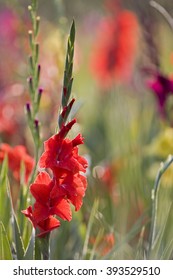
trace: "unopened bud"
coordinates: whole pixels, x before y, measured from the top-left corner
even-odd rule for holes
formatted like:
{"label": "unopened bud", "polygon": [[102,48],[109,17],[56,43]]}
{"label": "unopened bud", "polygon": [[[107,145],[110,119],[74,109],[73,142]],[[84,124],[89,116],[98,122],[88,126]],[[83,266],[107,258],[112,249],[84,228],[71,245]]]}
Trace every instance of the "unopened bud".
{"label": "unopened bud", "polygon": [[38,15],[36,18],[35,32],[35,38],[38,34],[40,23],[40,18]]}
{"label": "unopened bud", "polygon": [[32,11],[32,6],[30,4],[28,7],[29,12],[30,11]]}
{"label": "unopened bud", "polygon": [[29,77],[28,79],[29,89],[31,94],[33,95],[34,93],[33,81],[32,77]]}
{"label": "unopened bud", "polygon": [[29,37],[29,41],[31,49],[33,48],[33,34],[32,30],[29,30],[28,33]]}

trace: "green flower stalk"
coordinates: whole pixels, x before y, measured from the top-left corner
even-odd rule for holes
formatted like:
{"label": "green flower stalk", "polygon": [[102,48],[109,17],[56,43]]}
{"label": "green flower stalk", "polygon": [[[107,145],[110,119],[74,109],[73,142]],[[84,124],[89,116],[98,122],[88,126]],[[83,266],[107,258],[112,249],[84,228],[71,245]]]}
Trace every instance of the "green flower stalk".
{"label": "green flower stalk", "polygon": [[64,75],[62,92],[61,105],[61,112],[59,113],[58,122],[59,129],[61,129],[63,124],[65,124],[67,120],[75,100],[74,98],[70,101],[69,101],[71,94],[72,87],[73,81],[72,73],[73,71],[73,64],[74,52],[75,32],[75,24],[74,19],[71,26],[70,33],[68,38],[67,47],[67,51],[66,55],[65,66]]}
{"label": "green flower stalk", "polygon": [[[59,132],[54,135],[44,142],[44,151],[39,160],[39,167],[42,169],[48,169],[52,171],[52,176],[50,176],[46,170],[39,172],[35,180],[30,186],[30,191],[35,200],[34,204],[21,212],[32,222],[33,226],[36,230],[35,246],[36,258],[42,258],[46,260],[50,259],[50,233],[55,229],[59,227],[61,223],[56,217],[58,217],[66,221],[71,221],[72,215],[70,204],[74,205],[76,211],[80,211],[87,186],[87,180],[83,173],[86,173],[86,171],[88,164],[86,159],[78,154],[78,146],[84,143],[84,139],[80,133],[73,139],[66,138],[66,136],[76,122],[76,119],[69,120],[69,115],[75,100],[74,98],[70,99],[73,78],[72,78],[75,32],[75,25],[73,20],[68,40],[64,76],[61,107],[58,116]],[[34,123],[34,138],[36,146],[39,139],[39,123],[35,118]],[[34,79],[30,78],[29,83],[30,87],[31,101],[35,93],[35,86]],[[33,123],[33,112],[27,103],[28,118],[32,125]],[[37,97],[37,107],[41,98]]]}
{"label": "green flower stalk", "polygon": [[32,25],[32,30],[28,31],[30,50],[31,48],[31,53],[29,57],[29,69],[28,86],[30,98],[30,103],[26,103],[26,111],[28,122],[29,127],[32,134],[33,139],[35,148],[35,167],[33,171],[32,175],[30,179],[30,183],[32,182],[35,176],[37,164],[38,162],[39,152],[41,144],[40,137],[40,124],[37,118],[37,117],[39,110],[41,98],[43,90],[43,89],[39,87],[39,83],[40,77],[41,67],[39,63],[39,44],[37,41],[38,34],[39,32],[40,18],[37,14],[37,10],[38,2],[37,0],[32,0],[30,5],[28,7],[29,12],[31,17]]}

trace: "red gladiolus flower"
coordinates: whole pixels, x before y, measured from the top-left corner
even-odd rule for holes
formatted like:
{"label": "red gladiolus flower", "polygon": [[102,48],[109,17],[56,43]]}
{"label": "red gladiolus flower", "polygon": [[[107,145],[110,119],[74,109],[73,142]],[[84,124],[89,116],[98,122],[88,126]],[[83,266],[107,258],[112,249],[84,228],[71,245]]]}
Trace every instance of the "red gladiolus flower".
{"label": "red gladiolus flower", "polygon": [[55,172],[55,175],[58,181],[56,185],[54,187],[51,194],[54,198],[57,195],[61,197],[66,197],[75,207],[75,211],[77,211],[81,208],[87,185],[87,181],[85,176],[84,176],[79,173],[74,174],[71,172],[67,172],[60,178],[57,177]]}
{"label": "red gladiolus flower", "polygon": [[50,216],[46,219],[39,222],[36,221],[34,212],[33,211],[31,206],[30,205],[27,209],[22,211],[22,212],[32,223],[34,227],[35,228],[39,228],[40,232],[37,236],[39,237],[43,237],[48,233],[56,228],[60,226],[60,222],[55,218],[52,216]]}
{"label": "red gladiolus flower", "polygon": [[64,220],[70,221],[72,217],[70,206],[70,202],[75,206],[75,210],[78,211],[82,205],[83,199],[87,185],[87,180],[80,172],[86,172],[87,162],[84,158],[78,155],[78,145],[83,144],[83,139],[80,134],[72,140],[65,138],[66,135],[76,121],[77,120],[73,120],[66,125],[63,125],[59,133],[53,136],[44,143],[45,150],[41,157],[40,156],[39,164],[41,168],[50,168],[52,172],[52,179],[47,172],[40,172],[37,176],[35,182],[30,187],[30,192],[36,200],[32,208],[31,206],[22,212],[25,216],[29,218],[35,228],[40,229],[39,237],[43,236],[47,233],[60,225],[59,221],[52,217],[55,215]]}
{"label": "red gladiolus flower", "polygon": [[30,156],[27,154],[26,149],[25,147],[21,145],[15,147],[11,147],[7,144],[3,143],[0,146],[0,162],[2,162],[7,154],[8,160],[8,164],[10,169],[11,169],[16,180],[19,180],[20,178],[20,171],[21,163],[23,162],[25,166],[25,182],[27,182],[30,175],[33,169],[34,165],[34,159]]}
{"label": "red gladiolus flower", "polygon": [[40,168],[49,168],[57,174],[58,174],[59,171],[59,176],[61,176],[61,172],[68,171],[73,172],[71,173],[76,173],[80,171],[85,173],[87,166],[87,161],[82,157],[78,155],[78,145],[83,144],[83,139],[81,135],[79,134],[75,139],[71,140],[67,138],[63,140],[62,133],[63,129],[67,127],[65,125],[64,128],[57,134],[48,139],[44,144],[45,151],[40,158],[39,163]]}
{"label": "red gladiolus flower", "polygon": [[60,217],[61,219],[70,221],[72,217],[71,215],[71,211],[69,202],[61,196],[57,195],[54,195],[54,188],[56,188],[56,181],[51,179],[47,172],[41,172],[37,177],[35,181],[30,187],[31,194],[32,194],[36,201],[33,208],[34,217],[37,223],[48,218],[51,215],[56,215]]}
{"label": "red gladiolus flower", "polygon": [[132,72],[134,60],[136,55],[137,48],[138,32],[138,22],[137,18],[134,13],[125,10],[117,14],[116,18],[111,17],[103,19],[98,29],[98,35],[96,35],[96,40],[93,52],[91,58],[91,70],[93,74],[96,78],[102,87],[107,87],[111,86],[114,82],[121,81],[125,81],[129,79]]}

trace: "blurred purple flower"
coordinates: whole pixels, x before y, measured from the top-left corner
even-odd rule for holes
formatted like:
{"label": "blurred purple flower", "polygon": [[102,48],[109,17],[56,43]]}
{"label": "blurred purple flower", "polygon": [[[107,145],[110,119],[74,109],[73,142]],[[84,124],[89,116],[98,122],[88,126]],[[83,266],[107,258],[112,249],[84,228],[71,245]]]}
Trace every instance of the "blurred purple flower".
{"label": "blurred purple flower", "polygon": [[173,95],[173,80],[166,76],[161,74],[161,73],[158,72],[154,74],[155,76],[154,80],[148,82],[148,86],[153,92],[154,93],[158,103],[158,108],[160,113],[162,117],[165,117],[165,110],[166,102],[169,96],[172,95]]}

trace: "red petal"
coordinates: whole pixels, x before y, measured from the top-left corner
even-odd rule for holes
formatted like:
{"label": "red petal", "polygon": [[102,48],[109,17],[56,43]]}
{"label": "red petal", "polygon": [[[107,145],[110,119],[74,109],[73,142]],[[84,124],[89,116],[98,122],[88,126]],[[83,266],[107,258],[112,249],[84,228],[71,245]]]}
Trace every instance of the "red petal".
{"label": "red petal", "polygon": [[44,152],[41,156],[39,160],[39,166],[40,168],[44,168],[48,167],[48,160],[50,156],[50,152],[49,151],[45,151],[47,152]]}
{"label": "red petal", "polygon": [[70,221],[72,219],[72,215],[69,202],[67,200],[63,199],[62,198],[54,208],[53,206],[53,210],[52,208],[54,214],[55,214],[64,220]]}
{"label": "red petal", "polygon": [[49,210],[49,208],[45,205],[43,205],[38,202],[37,202],[34,204],[33,217],[36,222],[36,223],[40,222],[40,221],[45,219],[50,215]]}
{"label": "red petal", "polygon": [[73,147],[77,146],[81,144],[84,144],[84,140],[83,142],[84,139],[81,134],[78,134],[72,141]]}
{"label": "red petal", "polygon": [[51,179],[48,173],[46,172],[40,172],[37,176],[34,182],[36,184],[44,184],[42,183],[46,184],[49,184],[51,180]]}
{"label": "red petal", "polygon": [[54,184],[51,180],[48,174],[44,172],[43,172],[37,176],[40,177],[36,179],[36,182],[41,182],[39,183],[34,183],[30,186],[30,190],[32,194],[36,200],[37,201],[44,205],[45,204],[49,201],[50,195],[50,193],[52,189]]}
{"label": "red petal", "polygon": [[43,237],[48,233],[56,228],[60,226],[60,224],[59,220],[58,220],[52,216],[50,216],[45,220],[40,222],[38,226],[39,227],[41,231],[37,236],[39,237]]}

